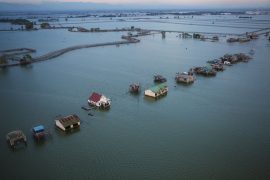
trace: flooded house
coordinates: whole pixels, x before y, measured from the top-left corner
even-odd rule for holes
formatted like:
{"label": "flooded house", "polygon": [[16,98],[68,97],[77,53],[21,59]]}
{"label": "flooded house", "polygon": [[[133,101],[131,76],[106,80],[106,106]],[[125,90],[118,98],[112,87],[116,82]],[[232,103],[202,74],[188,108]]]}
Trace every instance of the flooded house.
{"label": "flooded house", "polygon": [[193,72],[185,72],[181,73],[177,73],[175,79],[177,83],[183,83],[188,84],[193,83],[196,79],[196,78]]}
{"label": "flooded house", "polygon": [[158,98],[167,94],[168,92],[168,86],[164,83],[157,85],[150,88],[146,90],[145,91],[145,96],[156,98]]}
{"label": "flooded house", "polygon": [[20,143],[25,143],[23,144],[27,145],[27,139],[24,133],[20,130],[15,130],[17,131],[13,131],[7,134],[6,137],[7,142],[10,144],[11,148],[13,148],[13,150],[16,146],[17,145]]}
{"label": "flooded house", "polygon": [[32,128],[32,134],[34,138],[38,141],[45,138],[45,137],[47,133],[45,131],[45,127],[43,125],[40,125],[36,126]]}
{"label": "flooded house", "polygon": [[102,94],[100,94],[95,92],[94,91],[90,97],[89,97],[88,101],[89,105],[97,107],[102,109],[106,109],[110,108],[111,102],[111,100]]}
{"label": "flooded house", "polygon": [[208,76],[215,76],[217,72],[216,73],[216,69],[215,71],[211,66],[206,66],[202,67],[196,67],[194,68],[194,72],[199,75]]}
{"label": "flooded house", "polygon": [[227,39],[227,41],[228,43],[239,42],[239,38],[231,38]]}
{"label": "flooded house", "polygon": [[129,88],[129,92],[131,93],[138,94],[140,91],[140,84],[138,83],[134,83],[130,85]]}
{"label": "flooded house", "polygon": [[154,82],[157,83],[163,83],[167,81],[167,79],[161,75],[154,75]]}
{"label": "flooded house", "polygon": [[80,127],[80,119],[75,113],[74,115],[70,115],[65,117],[61,117],[61,118],[55,120],[56,126],[61,129],[61,130],[66,131]]}

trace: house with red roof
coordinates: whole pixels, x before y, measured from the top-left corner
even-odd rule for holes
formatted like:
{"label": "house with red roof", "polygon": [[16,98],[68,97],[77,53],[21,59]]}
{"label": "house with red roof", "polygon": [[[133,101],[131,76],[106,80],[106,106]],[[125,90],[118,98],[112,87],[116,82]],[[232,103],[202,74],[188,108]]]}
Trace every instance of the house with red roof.
{"label": "house with red roof", "polygon": [[104,94],[98,94],[100,93],[93,92],[89,98],[88,101],[89,105],[99,107],[97,108],[108,109],[110,107],[111,103],[110,99],[103,95]]}

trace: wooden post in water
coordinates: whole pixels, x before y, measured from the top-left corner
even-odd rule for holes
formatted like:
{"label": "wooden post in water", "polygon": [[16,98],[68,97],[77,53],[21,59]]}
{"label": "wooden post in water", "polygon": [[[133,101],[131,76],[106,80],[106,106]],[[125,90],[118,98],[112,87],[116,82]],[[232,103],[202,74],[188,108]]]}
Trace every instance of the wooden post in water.
{"label": "wooden post in water", "polygon": [[165,39],[166,35],[166,32],[164,31],[161,32],[162,36],[162,39]]}

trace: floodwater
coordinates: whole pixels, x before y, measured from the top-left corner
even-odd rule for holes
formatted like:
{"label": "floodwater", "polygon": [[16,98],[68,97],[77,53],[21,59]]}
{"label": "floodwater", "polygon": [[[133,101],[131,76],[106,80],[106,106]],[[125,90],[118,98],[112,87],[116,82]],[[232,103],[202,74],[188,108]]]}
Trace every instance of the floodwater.
{"label": "floodwater", "polygon": [[[175,33],[167,33],[164,40],[160,34],[140,37],[141,43],[120,46],[100,47],[73,51],[51,60],[22,67],[0,69],[0,157],[1,168],[0,179],[95,179],[99,180],[108,179],[161,179],[270,179],[270,85],[269,81],[270,73],[270,42],[265,35],[256,40],[241,44],[237,43],[229,44],[223,39],[218,42],[202,41],[191,39],[179,39]],[[45,30],[29,32],[0,32],[0,50],[25,47],[38,49],[35,56],[73,45],[117,41],[124,33],[73,33],[63,30]],[[269,26],[269,24],[261,24],[253,19],[238,24],[236,17],[227,16],[217,17],[200,17],[196,17],[201,24],[209,19],[229,19],[221,23],[236,27],[223,27],[145,22],[99,22],[79,25],[88,28],[101,26],[105,28],[126,27],[133,25],[140,28],[214,32],[243,33]],[[219,73],[214,78],[197,77],[197,81],[190,86],[179,85],[174,82],[175,72],[183,72],[196,65],[204,65],[206,61],[220,57],[227,53],[247,53],[252,49],[256,50],[251,62],[237,64]],[[167,96],[155,101],[144,98],[143,93],[137,96],[128,94],[129,83],[140,82],[143,89],[153,86],[153,74],[163,74],[168,80],[169,92]],[[111,98],[113,107],[108,111],[91,110],[93,116],[88,116],[88,112],[81,109],[81,105],[86,105],[89,95],[94,91],[102,93]],[[58,115],[67,115],[76,113],[81,119],[81,129],[66,135],[55,128],[54,121]],[[26,148],[22,147],[13,152],[5,141],[7,132],[21,128],[28,137],[28,144]],[[42,123],[50,133],[52,137],[42,144],[36,144],[31,135],[31,128]],[[255,18],[270,20],[270,17],[255,16]],[[189,23],[197,23],[193,18]]]}

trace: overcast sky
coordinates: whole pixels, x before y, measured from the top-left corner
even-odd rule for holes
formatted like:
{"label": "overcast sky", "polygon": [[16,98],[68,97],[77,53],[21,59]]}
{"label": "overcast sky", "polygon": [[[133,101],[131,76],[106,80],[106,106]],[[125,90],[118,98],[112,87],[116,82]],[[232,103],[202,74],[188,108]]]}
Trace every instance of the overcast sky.
{"label": "overcast sky", "polygon": [[91,2],[100,3],[119,4],[167,4],[188,5],[245,5],[243,6],[250,5],[270,5],[270,0],[0,0],[0,2],[19,3],[27,3],[36,4],[44,2]]}

